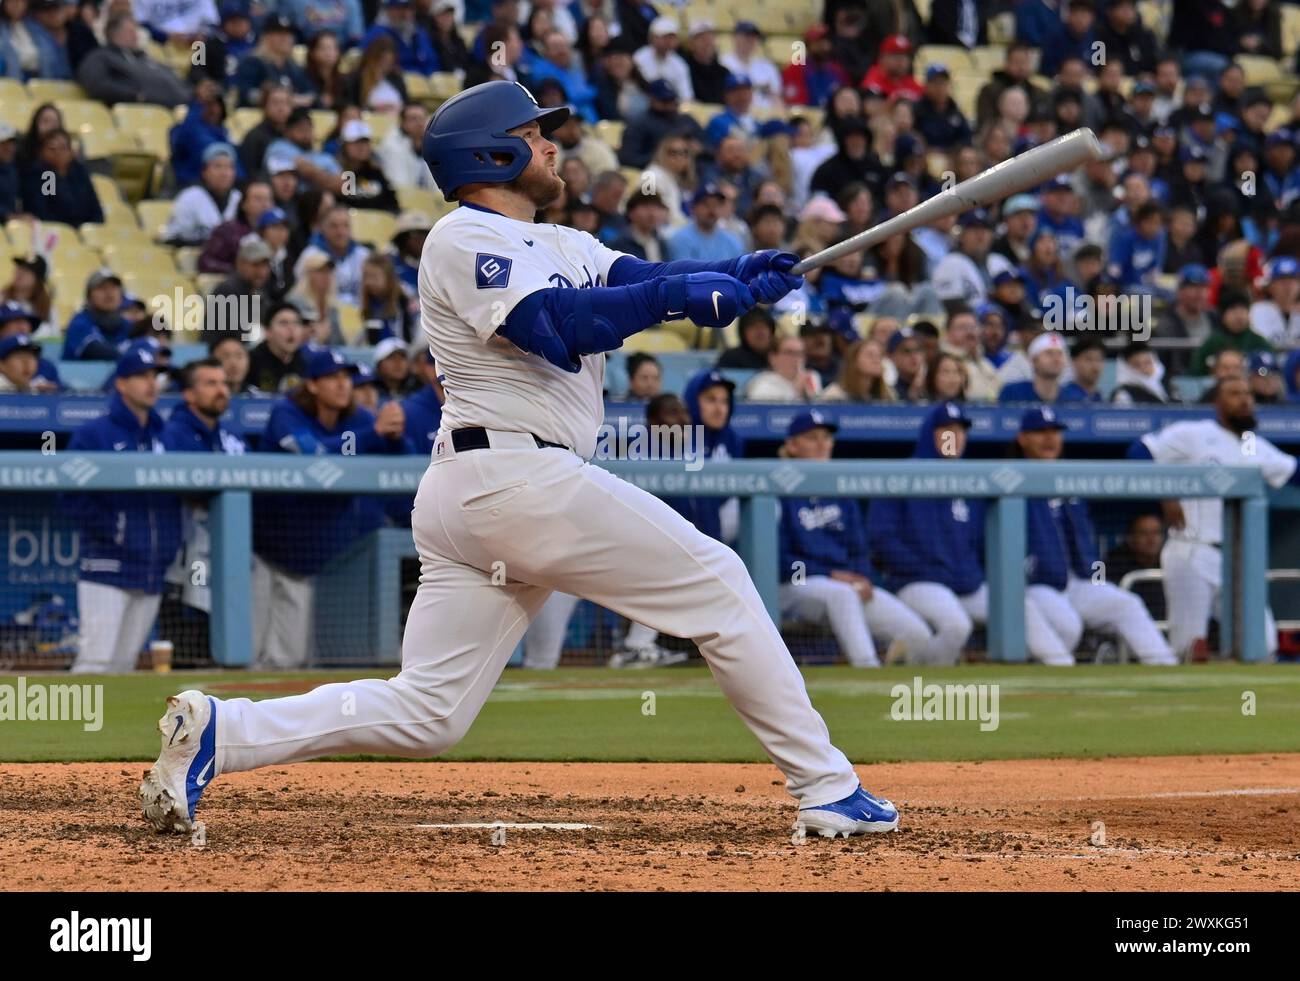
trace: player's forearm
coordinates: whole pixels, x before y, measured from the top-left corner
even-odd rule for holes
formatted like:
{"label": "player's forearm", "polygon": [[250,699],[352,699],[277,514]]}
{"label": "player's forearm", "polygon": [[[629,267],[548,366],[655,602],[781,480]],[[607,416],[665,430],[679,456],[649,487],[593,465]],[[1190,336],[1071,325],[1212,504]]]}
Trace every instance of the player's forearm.
{"label": "player's forearm", "polygon": [[608,274],[608,282],[611,287],[647,282],[664,277],[701,272],[718,272],[733,276],[737,275],[741,257],[720,261],[680,260],[665,262],[648,262],[625,254],[613,263]]}

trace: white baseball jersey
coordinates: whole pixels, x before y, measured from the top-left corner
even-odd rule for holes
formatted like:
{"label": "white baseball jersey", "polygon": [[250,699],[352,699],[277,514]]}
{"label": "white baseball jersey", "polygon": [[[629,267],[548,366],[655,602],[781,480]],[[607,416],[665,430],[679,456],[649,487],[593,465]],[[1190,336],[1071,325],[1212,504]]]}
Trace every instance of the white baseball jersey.
{"label": "white baseball jersey", "polygon": [[582,356],[580,372],[569,372],[495,334],[512,309],[523,299],[536,291],[553,287],[586,288],[604,286],[611,265],[625,254],[609,249],[585,232],[562,226],[525,222],[465,204],[436,222],[424,245],[418,280],[423,325],[447,395],[442,414],[442,430],[476,427],[527,433],[570,448],[586,459],[594,454],[598,427],[604,422],[604,353]]}
{"label": "white baseball jersey", "polygon": [[[1265,480],[1273,487],[1280,487],[1287,483],[1297,467],[1297,458],[1283,452],[1262,436],[1250,434],[1250,439],[1238,435],[1220,425],[1215,419],[1174,423],[1141,438],[1157,463],[1165,464],[1186,463],[1260,467]],[[1180,500],[1186,524],[1183,529],[1170,529],[1170,539],[1217,546],[1222,540],[1222,498],[1210,497]]]}

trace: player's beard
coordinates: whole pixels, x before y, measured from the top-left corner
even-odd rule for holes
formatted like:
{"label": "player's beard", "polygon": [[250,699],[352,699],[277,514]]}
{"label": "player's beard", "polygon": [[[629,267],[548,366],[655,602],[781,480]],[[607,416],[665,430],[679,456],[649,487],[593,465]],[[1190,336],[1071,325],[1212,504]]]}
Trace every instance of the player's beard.
{"label": "player's beard", "polygon": [[528,198],[539,210],[547,207],[557,200],[564,191],[565,183],[558,175],[546,169],[537,170],[530,167],[507,186],[512,190]]}
{"label": "player's beard", "polygon": [[1240,415],[1230,415],[1226,417],[1226,421],[1230,430],[1240,436],[1249,431],[1253,431],[1257,425],[1257,419],[1255,415],[1248,413]]}

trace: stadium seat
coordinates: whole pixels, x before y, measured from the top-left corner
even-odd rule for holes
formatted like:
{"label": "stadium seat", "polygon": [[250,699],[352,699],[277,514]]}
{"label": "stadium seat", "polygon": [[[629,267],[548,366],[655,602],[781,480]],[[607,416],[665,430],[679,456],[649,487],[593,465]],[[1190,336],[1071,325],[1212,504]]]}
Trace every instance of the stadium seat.
{"label": "stadium seat", "polygon": [[154,187],[161,186],[163,162],[169,155],[169,149],[164,142],[160,157],[147,147],[144,151],[115,152],[111,159],[113,179],[128,202],[134,204],[147,197]]}
{"label": "stadium seat", "polygon": [[154,240],[161,240],[165,228],[169,219],[173,206],[173,202],[169,200],[142,200],[136,204],[136,211],[140,225]]}
{"label": "stadium seat", "polygon": [[201,273],[194,277],[197,288],[200,293],[205,295],[211,292],[211,290],[226,278],[225,274],[219,273]]}
{"label": "stadium seat", "polygon": [[972,72],[978,70],[966,49],[955,45],[938,45],[928,44],[917,47],[914,63],[922,73],[925,67],[932,63],[945,64],[954,75],[959,72]]}
{"label": "stadium seat", "polygon": [[324,141],[337,125],[337,113],[331,110],[324,110],[312,109],[310,113],[313,125],[313,138],[318,143]]}
{"label": "stadium seat", "polygon": [[687,350],[712,348],[719,337],[717,328],[707,328],[701,327],[689,321],[672,321],[659,325],[662,329],[679,337]]}
{"label": "stadium seat", "polygon": [[628,353],[640,351],[658,353],[684,351],[688,350],[688,345],[678,334],[672,331],[653,327],[627,338],[621,350]]}
{"label": "stadium seat", "polygon": [[1292,4],[1280,4],[1282,45],[1289,61],[1293,57],[1300,46],[1300,7]]}
{"label": "stadium seat", "polygon": [[183,246],[176,249],[174,255],[175,264],[180,271],[186,275],[193,276],[197,273],[197,264],[202,251],[201,247],[195,246]]}
{"label": "stadium seat", "polygon": [[710,103],[696,102],[682,104],[682,111],[694,119],[702,126],[706,126],[711,119],[725,109],[724,105]]}
{"label": "stadium seat", "polygon": [[429,91],[432,97],[440,101],[444,101],[462,90],[463,86],[460,76],[452,72],[436,72],[429,76]]}
{"label": "stadium seat", "polygon": [[171,296],[178,287],[185,293],[195,292],[195,285],[192,280],[177,273],[160,275],[148,270],[140,271],[125,267],[114,271],[121,276],[125,290],[145,299],[155,296]]}
{"label": "stadium seat", "polygon": [[[0,87],[0,122],[8,123],[21,133],[26,131],[37,104],[28,99],[25,92],[18,86],[18,95],[11,97],[9,90]],[[0,79],[0,83],[11,80]]]}
{"label": "stadium seat", "polygon": [[142,246],[153,246],[153,241],[147,232],[139,227],[132,211],[132,219],[130,223],[100,224],[90,223],[80,227],[81,240],[88,247],[102,251],[106,248],[131,244]]}
{"label": "stadium seat", "polygon": [[36,252],[46,252],[66,243],[81,244],[77,231],[73,226],[58,222],[44,221],[39,223],[39,240],[33,244],[33,225],[17,219],[10,219],[4,226],[15,254],[27,255]]}
{"label": "stadium seat", "polygon": [[166,276],[178,273],[175,260],[171,252],[151,243],[133,240],[105,245],[101,250],[104,262],[110,267],[124,275],[128,272],[140,276]]}
{"label": "stadium seat", "polygon": [[[46,102],[58,102],[74,100],[84,101],[88,100],[87,92],[76,82],[50,79],[31,79],[26,84],[27,93],[32,101],[38,104]],[[95,103],[102,108],[102,104]]]}
{"label": "stadium seat", "polygon": [[346,343],[355,343],[359,342],[362,329],[362,318],[359,310],[354,304],[338,303],[336,307],[339,317],[339,326]]}
{"label": "stadium seat", "polygon": [[616,151],[621,145],[622,136],[625,128],[625,122],[620,120],[599,120],[594,127],[594,135],[605,144]]}
{"label": "stadium seat", "polygon": [[139,153],[140,147],[133,134],[119,130],[114,126],[104,129],[86,129],[76,134],[75,139],[80,143],[83,157],[88,160],[107,159],[118,153]]}
{"label": "stadium seat", "polygon": [[1151,30],[1159,41],[1164,41],[1168,34],[1168,25],[1164,9],[1167,5],[1156,0],[1139,0],[1137,7],[1142,25]]}
{"label": "stadium seat", "polygon": [[404,211],[414,211],[424,213],[434,220],[451,210],[452,203],[445,202],[441,193],[413,187],[396,187],[396,192],[400,207]]}
{"label": "stadium seat", "polygon": [[408,98],[411,102],[424,102],[433,96],[432,88],[428,76],[415,72],[405,72],[403,76]]}
{"label": "stadium seat", "polygon": [[396,217],[391,213],[367,209],[350,209],[352,220],[353,238],[359,242],[370,243],[382,248],[391,240],[396,224]]}
{"label": "stadium seat", "polygon": [[393,114],[368,112],[363,112],[363,119],[370,126],[372,133],[372,142],[376,145],[384,139],[397,123],[397,118]]}
{"label": "stadium seat", "polygon": [[140,147],[157,157],[165,159],[170,156],[169,132],[174,123],[171,110],[159,105],[120,103],[112,108],[112,116],[119,130],[131,134]]}
{"label": "stadium seat", "polygon": [[240,107],[228,116],[226,123],[227,129],[231,137],[236,143],[241,142],[246,134],[263,119],[262,109],[246,107]]}
{"label": "stadium seat", "polygon": [[54,103],[63,115],[65,127],[69,132],[83,134],[90,131],[116,130],[115,124],[106,106],[102,103],[88,99],[60,98]]}
{"label": "stadium seat", "polygon": [[1234,60],[1242,68],[1248,85],[1264,85],[1281,79],[1282,73],[1280,66],[1276,61],[1268,57],[1247,55],[1238,55]]}
{"label": "stadium seat", "polygon": [[[969,52],[970,61],[977,70],[986,74],[990,74],[995,70],[1001,67],[1005,60],[1005,49],[1000,45],[986,45],[975,48]],[[922,71],[928,66],[920,66]]]}

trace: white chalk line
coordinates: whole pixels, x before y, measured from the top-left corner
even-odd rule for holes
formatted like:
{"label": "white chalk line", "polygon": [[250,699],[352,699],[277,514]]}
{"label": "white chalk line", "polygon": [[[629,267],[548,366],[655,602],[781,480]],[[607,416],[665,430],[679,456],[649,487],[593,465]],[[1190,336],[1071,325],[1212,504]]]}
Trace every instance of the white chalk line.
{"label": "white chalk line", "polygon": [[1059,800],[1079,802],[1102,800],[1138,800],[1161,799],[1200,798],[1289,795],[1300,793],[1300,788],[1291,787],[1273,788],[1243,788],[1197,791],[1175,791],[1128,795],[1116,795],[1064,798]]}
{"label": "white chalk line", "polygon": [[581,823],[546,822],[522,822],[518,823],[500,822],[488,823],[449,823],[417,824],[414,828],[421,829],[448,830],[470,829],[489,830],[501,829],[526,831],[531,830],[551,830],[566,831],[601,830],[601,826]]}

